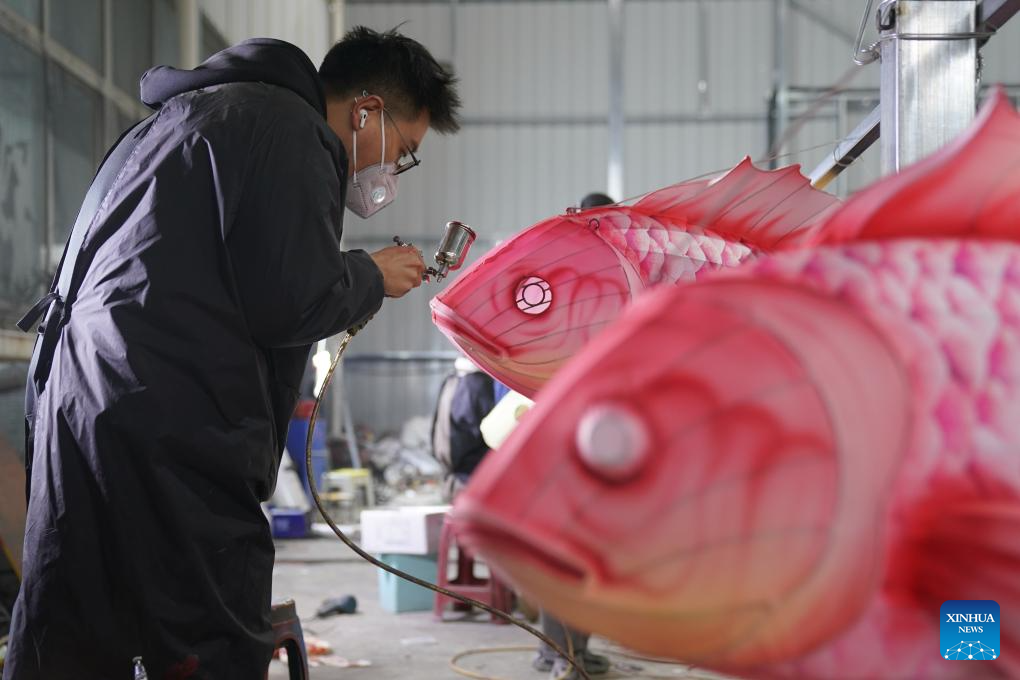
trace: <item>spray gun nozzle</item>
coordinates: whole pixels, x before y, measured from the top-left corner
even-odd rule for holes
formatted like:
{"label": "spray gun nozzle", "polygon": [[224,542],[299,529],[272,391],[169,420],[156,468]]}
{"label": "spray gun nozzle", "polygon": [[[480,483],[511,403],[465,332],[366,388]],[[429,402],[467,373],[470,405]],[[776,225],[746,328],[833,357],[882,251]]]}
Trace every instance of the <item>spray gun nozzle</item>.
{"label": "spray gun nozzle", "polygon": [[[422,276],[423,282],[429,282],[431,277],[435,277],[437,281],[443,280],[449,272],[459,269],[463,264],[470,248],[476,238],[476,234],[471,228],[459,221],[449,221],[446,226],[444,236],[435,255],[436,267],[428,266]],[[406,243],[398,236],[394,236],[393,240],[396,245],[403,247],[415,247],[410,243]]]}

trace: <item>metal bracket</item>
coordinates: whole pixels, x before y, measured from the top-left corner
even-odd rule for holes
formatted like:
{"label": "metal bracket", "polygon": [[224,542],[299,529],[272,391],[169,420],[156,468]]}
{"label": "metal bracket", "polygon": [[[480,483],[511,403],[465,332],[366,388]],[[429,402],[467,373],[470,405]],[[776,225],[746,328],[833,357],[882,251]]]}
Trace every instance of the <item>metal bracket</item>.
{"label": "metal bracket", "polygon": [[[880,124],[880,107],[877,107],[852,133],[839,144],[832,154],[819,164],[811,174],[812,182],[820,188],[826,185],[879,138]],[[979,18],[976,30],[954,35],[950,38],[942,38],[948,34],[920,35],[904,32],[895,36],[902,40],[976,40],[979,48],[1006,23],[1020,11],[1020,0],[985,0],[978,6]],[[867,48],[863,47],[865,31],[872,11],[873,0],[868,0],[854,47],[853,56],[854,62],[863,65],[876,61],[880,58],[879,47],[883,44],[881,39]],[[896,27],[895,0],[884,0],[878,11],[877,19],[880,30],[890,31]],[[978,54],[977,70],[981,65]]]}

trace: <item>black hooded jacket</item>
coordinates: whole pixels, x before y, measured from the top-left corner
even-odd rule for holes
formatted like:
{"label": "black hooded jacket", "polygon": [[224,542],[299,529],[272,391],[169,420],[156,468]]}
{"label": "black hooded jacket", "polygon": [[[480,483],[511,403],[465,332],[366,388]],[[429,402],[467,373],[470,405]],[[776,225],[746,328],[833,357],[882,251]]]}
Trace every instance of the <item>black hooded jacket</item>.
{"label": "black hooded jacket", "polygon": [[79,215],[65,260],[60,300],[49,310],[33,361],[28,400],[30,491],[22,588],[14,613],[4,680],[115,680],[131,677],[133,656],[141,656],[150,678],[263,679],[273,647],[268,619],[274,546],[259,502],[269,498],[311,343],[361,322],[379,308],[383,299],[382,275],[366,252],[340,252],[347,160],[340,142],[325,122],[325,98],[314,66],[298,48],[276,40],[251,40],[219,53],[193,71],[155,67],[142,78],[142,98],[156,113],[125,136],[103,167]]}

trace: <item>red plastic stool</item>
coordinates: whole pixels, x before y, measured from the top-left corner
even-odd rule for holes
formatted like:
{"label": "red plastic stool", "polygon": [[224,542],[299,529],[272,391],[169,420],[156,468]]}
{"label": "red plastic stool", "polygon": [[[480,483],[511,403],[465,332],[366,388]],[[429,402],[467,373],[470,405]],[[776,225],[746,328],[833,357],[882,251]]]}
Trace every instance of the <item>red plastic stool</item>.
{"label": "red plastic stool", "polygon": [[273,605],[271,611],[271,621],[274,638],[274,649],[281,648],[286,649],[289,674],[289,680],[309,680],[309,675],[306,651],[300,621],[296,613],[296,608],[293,600],[287,600]]}
{"label": "red plastic stool", "polygon": [[[513,605],[513,591],[494,576],[490,574],[489,578],[480,578],[474,574],[475,560],[463,547],[457,544],[454,528],[448,515],[442,526],[438,550],[437,585],[453,592],[482,602],[501,611],[509,613]],[[434,604],[434,618],[442,622],[447,604],[464,606],[462,602],[436,592]],[[453,579],[449,579],[448,561],[451,546],[457,548],[457,573]],[[506,621],[494,615],[490,615],[492,623],[506,624]]]}

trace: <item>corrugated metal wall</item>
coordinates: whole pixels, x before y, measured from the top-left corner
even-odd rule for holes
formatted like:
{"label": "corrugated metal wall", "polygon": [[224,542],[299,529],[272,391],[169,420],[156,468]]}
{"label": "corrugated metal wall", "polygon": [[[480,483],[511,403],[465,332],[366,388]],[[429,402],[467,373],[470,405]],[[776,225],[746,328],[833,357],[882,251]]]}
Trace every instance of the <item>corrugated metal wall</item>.
{"label": "corrugated metal wall", "polygon": [[233,44],[250,37],[271,37],[289,41],[298,45],[318,64],[329,48],[329,18],[325,0],[288,0],[284,2],[277,0],[199,0],[201,10],[229,43]]}
{"label": "corrugated metal wall", "polygon": [[[461,80],[465,126],[456,137],[428,136],[421,150],[422,166],[401,178],[399,201],[369,221],[348,215],[345,236],[350,247],[380,248],[396,233],[431,252],[447,219],[460,219],[479,230],[476,256],[497,241],[576,202],[587,192],[606,189],[609,88],[608,6],[605,0],[408,2],[347,0],[346,26],[362,24],[381,30],[401,25],[401,31],[425,44],[439,60],[452,63]],[[632,196],[690,177],[731,167],[746,154],[759,159],[767,155],[769,101],[778,46],[784,51],[789,85],[825,89],[844,77],[851,88],[877,88],[879,66],[854,68],[849,55],[865,3],[842,0],[792,0],[783,42],[776,43],[773,0],[629,0],[624,3],[625,193]],[[348,367],[346,381],[355,420],[379,430],[394,429],[410,415],[429,413],[446,364],[359,364]],[[203,8],[231,40],[264,33],[298,42],[317,61],[326,50],[326,2],[311,0],[283,4],[264,0],[203,0]],[[451,348],[431,324],[426,301],[437,289],[428,286],[399,301],[390,301],[351,347],[351,355],[393,350],[438,350]],[[809,171],[875,104],[859,97],[820,106],[814,118],[798,121],[784,148],[795,151],[780,163],[801,162]],[[986,50],[985,80],[1020,82],[1020,23],[1015,21]],[[877,147],[847,172],[834,188],[845,194],[870,182],[880,174]],[[807,93],[790,110],[795,116],[807,108]]]}

